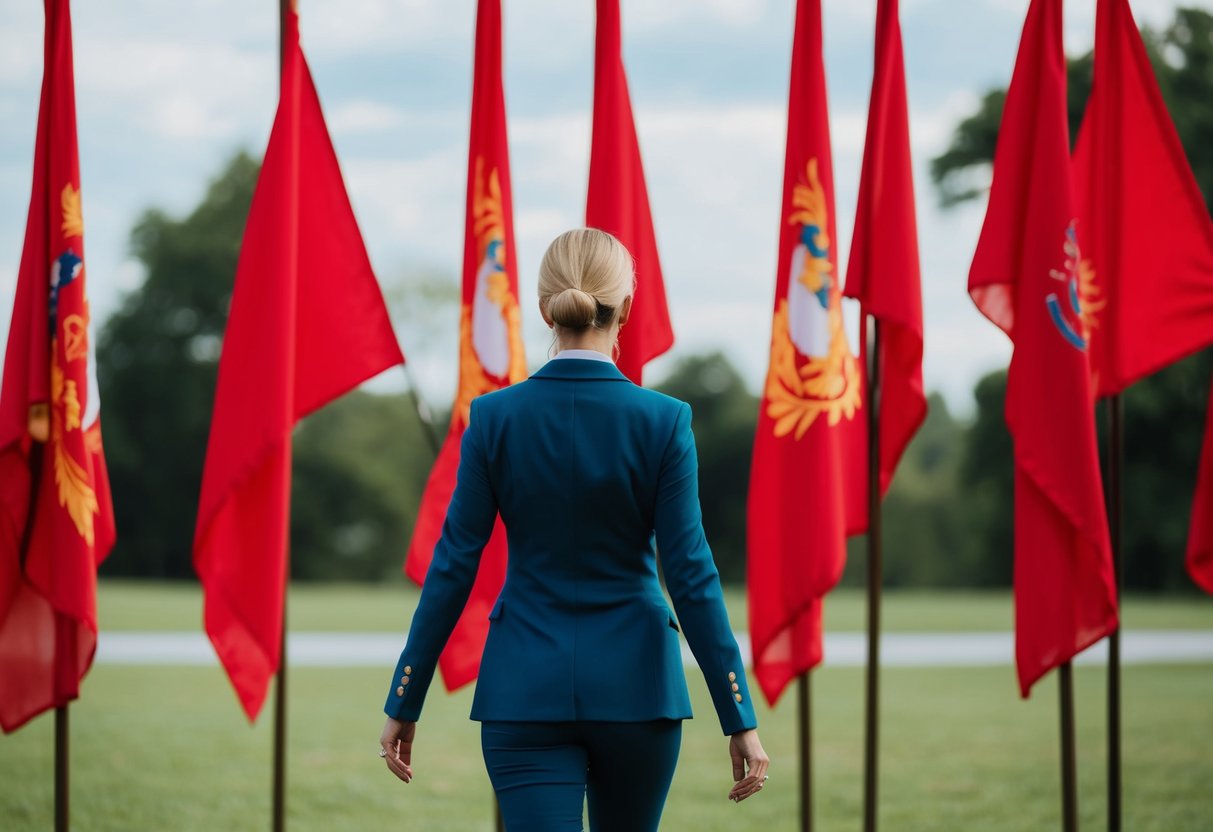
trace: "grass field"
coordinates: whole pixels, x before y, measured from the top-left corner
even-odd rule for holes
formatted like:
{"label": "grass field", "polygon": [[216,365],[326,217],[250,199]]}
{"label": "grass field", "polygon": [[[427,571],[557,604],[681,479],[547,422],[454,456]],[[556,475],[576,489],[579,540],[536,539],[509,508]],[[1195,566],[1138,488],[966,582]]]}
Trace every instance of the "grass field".
{"label": "grass field", "polygon": [[[94,668],[72,713],[72,814],[76,830],[261,830],[269,826],[271,708],[254,727],[247,724],[220,669],[101,666]],[[1059,829],[1056,686],[1051,676],[1026,703],[1018,699],[1011,667],[967,669],[885,669],[883,676],[882,830],[953,830],[1007,832]],[[386,656],[384,670],[298,668],[291,671],[289,706],[289,809],[291,830],[362,830],[371,829],[492,830],[490,791],[480,758],[477,726],[467,720],[471,692],[431,696],[419,729],[415,783],[406,787],[388,774],[376,755],[386,677],[395,656]],[[1137,832],[1204,832],[1213,823],[1213,666],[1129,667],[1124,672],[1125,828]],[[797,827],[794,696],[791,692],[774,712],[760,709],[761,733],[774,763],[765,793],[736,807],[725,799],[730,779],[726,752],[700,678],[694,670],[690,688],[699,719],[686,723],[682,758],[662,827],[669,830],[790,830]],[[825,668],[813,675],[817,818],[821,830],[860,829],[863,672],[857,668]],[[50,829],[52,718],[43,716],[12,736],[0,737],[0,830]],[[415,597],[393,589],[292,588],[292,629],[380,631],[404,626]],[[885,611],[891,629],[938,630],[1004,629],[1010,625],[1007,596],[919,594],[890,597]],[[195,629],[201,616],[195,589],[106,584],[99,595],[103,629]],[[1104,671],[1099,668],[1077,667],[1080,806],[1083,829],[1104,827]],[[1140,627],[1213,629],[1213,602],[1180,601],[1126,603],[1125,619]],[[845,595],[834,601],[829,624],[837,629],[859,629],[862,599]]]}

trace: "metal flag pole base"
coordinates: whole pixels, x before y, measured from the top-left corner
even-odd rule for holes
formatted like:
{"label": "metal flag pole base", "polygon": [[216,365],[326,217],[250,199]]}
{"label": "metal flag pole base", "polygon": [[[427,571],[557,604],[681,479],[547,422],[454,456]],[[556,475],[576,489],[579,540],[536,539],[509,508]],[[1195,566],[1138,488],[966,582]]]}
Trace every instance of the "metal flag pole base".
{"label": "metal flag pole base", "polygon": [[799,678],[798,689],[799,757],[801,777],[801,832],[811,832],[813,824],[812,786],[811,707],[811,672],[806,672]]}
{"label": "metal flag pole base", "polygon": [[1063,820],[1063,832],[1077,832],[1078,827],[1076,781],[1076,765],[1072,666],[1069,661],[1059,667],[1061,771]]}
{"label": "metal flag pole base", "polygon": [[54,778],[55,800],[55,832],[66,832],[69,828],[69,744],[68,730],[69,724],[67,704],[55,708],[55,767]]}

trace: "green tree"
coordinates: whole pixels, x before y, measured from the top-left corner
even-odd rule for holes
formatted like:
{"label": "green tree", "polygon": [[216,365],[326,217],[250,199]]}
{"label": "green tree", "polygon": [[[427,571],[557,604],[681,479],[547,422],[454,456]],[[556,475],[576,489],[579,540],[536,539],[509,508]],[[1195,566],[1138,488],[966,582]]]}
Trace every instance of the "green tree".
{"label": "green tree", "polygon": [[[132,232],[132,250],[146,268],[146,280],[105,324],[98,341],[98,368],[105,406],[105,440],[120,540],[104,568],[105,574],[165,578],[192,578],[191,547],[220,353],[243,230],[258,171],[257,162],[241,152],[212,183],[200,205],[183,220],[154,210],[146,213]],[[308,418],[296,431],[293,460],[292,577],[307,579],[377,579],[400,568],[432,453],[408,398],[355,392]]]}
{"label": "green tree", "polygon": [[693,424],[700,470],[699,481],[705,531],[723,581],[737,584],[745,580],[746,530],[746,499],[754,435],[757,423],[758,401],[746,388],[742,378],[726,357],[719,353],[683,358],[657,389],[689,403],[693,412]]}
{"label": "green tree", "polygon": [[108,574],[179,578],[192,576],[190,552],[221,345],[241,238],[258,170],[257,162],[244,153],[237,155],[210,186],[201,204],[185,219],[176,220],[157,210],[147,211],[132,232],[132,250],[147,271],[143,285],[128,296],[100,332],[97,351],[99,382],[103,393],[106,450],[120,540],[103,570]]}
{"label": "green tree", "polygon": [[[1208,203],[1213,210],[1213,147],[1208,138],[1213,135],[1213,14],[1201,9],[1179,8],[1172,22],[1162,33],[1143,28],[1143,39],[1162,93],[1198,183]],[[991,167],[1006,93],[1004,88],[987,91],[977,111],[956,125],[948,149],[931,161],[931,172],[941,204],[948,206],[976,198],[988,191]],[[1092,84],[1093,52],[1067,62],[1069,128],[1072,141],[1076,139]]]}
{"label": "green tree", "polygon": [[401,570],[433,452],[411,403],[405,395],[377,395],[357,390],[308,417],[297,430],[294,441],[291,529],[292,577],[304,580],[378,580]]}

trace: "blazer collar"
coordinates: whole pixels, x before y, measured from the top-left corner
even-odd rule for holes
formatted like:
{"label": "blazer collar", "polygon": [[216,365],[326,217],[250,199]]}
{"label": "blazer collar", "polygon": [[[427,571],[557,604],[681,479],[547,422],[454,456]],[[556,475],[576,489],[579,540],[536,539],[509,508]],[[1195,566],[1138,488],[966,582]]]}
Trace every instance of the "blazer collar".
{"label": "blazer collar", "polygon": [[541,379],[589,380],[623,381],[628,383],[629,379],[611,362],[573,358],[550,360],[532,375],[532,378]]}

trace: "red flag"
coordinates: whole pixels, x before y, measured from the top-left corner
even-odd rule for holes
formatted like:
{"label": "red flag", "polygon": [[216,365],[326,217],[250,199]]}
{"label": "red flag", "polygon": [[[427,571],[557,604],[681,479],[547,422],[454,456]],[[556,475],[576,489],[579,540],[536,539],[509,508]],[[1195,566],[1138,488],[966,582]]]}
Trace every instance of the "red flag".
{"label": "red flag", "polygon": [[863,376],[844,332],[836,264],[834,198],[822,44],[820,0],[798,0],[789,99],[787,144],[770,363],[760,408],[752,462],[747,524],[749,613],[755,675],[769,702],[774,703],[789,682],[821,661],[820,599],[836,584],[844,567],[846,535],[862,531],[866,524],[866,433],[862,410]]}
{"label": "red flag", "polygon": [[1026,697],[1037,679],[1115,629],[1117,620],[1115,588],[1096,445],[1087,347],[1090,333],[1089,309],[1081,303],[1081,254],[1074,215],[1066,111],[1065,65],[1062,43],[1061,0],[1031,0],[999,133],[988,210],[970,272],[969,291],[979,309],[1009,335],[1014,343],[1006,400],[1006,417],[1015,445],[1015,560],[1016,656],[1021,693]]}
{"label": "red flag", "polygon": [[292,429],[297,420],[390,366],[404,362],[358,229],[299,40],[297,14],[292,10],[284,19],[281,99],[247,221],[222,353],[194,543],[194,564],[205,590],[205,628],[250,720],[255,719],[279,663],[286,578]]}
{"label": "red flag", "polygon": [[674,340],[668,309],[640,152],[622,57],[619,0],[597,0],[594,105],[586,225],[607,231],[619,239],[635,259],[636,287],[630,318],[619,339],[618,368],[630,379],[640,385],[644,364],[670,349]]}
{"label": "red flag", "polygon": [[36,137],[31,201],[0,390],[0,727],[11,732],[40,713],[78,698],[81,680],[91,666],[97,639],[96,570],[115,542],[114,524],[100,431],[100,411],[87,294],[76,126],[70,11],[68,0],[45,0],[44,77]]}
{"label": "red flag", "polygon": [[1188,571],[1193,581],[1207,593],[1213,594],[1213,384],[1211,384],[1210,399],[1206,415],[1206,424],[1197,485],[1192,506],[1186,562]]}
{"label": "red flag", "polygon": [[[887,490],[901,455],[926,416],[922,371],[923,339],[922,304],[903,54],[897,0],[879,0],[876,25],[876,56],[866,141],[845,295],[859,300],[866,337],[867,314],[873,316],[882,324],[878,357],[881,381],[879,422],[880,484],[882,494]],[[861,357],[866,362],[867,338],[861,336]]]}
{"label": "red flag", "polygon": [[[447,437],[427,481],[404,570],[417,584],[423,584],[455,485],[462,435],[467,425],[472,398],[519,381],[527,375],[522,337],[514,240],[506,122],[501,65],[501,0],[478,0],[463,269],[459,385]],[[446,688],[454,690],[476,679],[488,630],[488,616],[504,581],[508,548],[500,519],[482,556],[480,568],[467,605],[439,661]]]}
{"label": "red flag", "polygon": [[1093,88],[1073,159],[1080,230],[1091,258],[1080,271],[1079,302],[1091,309],[1091,360],[1099,396],[1119,393],[1135,381],[1213,342],[1213,224],[1158,88],[1153,71],[1126,0],[1098,0]]}

